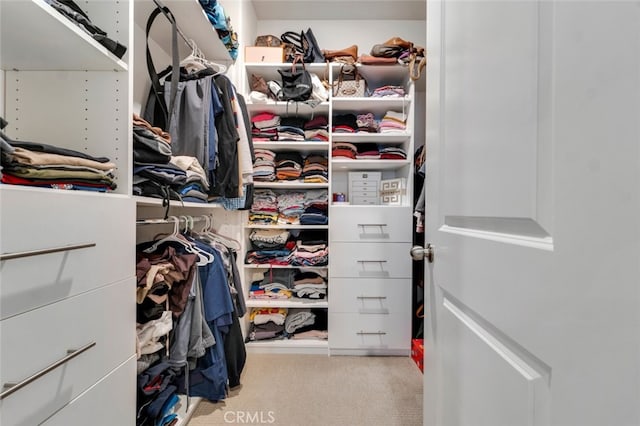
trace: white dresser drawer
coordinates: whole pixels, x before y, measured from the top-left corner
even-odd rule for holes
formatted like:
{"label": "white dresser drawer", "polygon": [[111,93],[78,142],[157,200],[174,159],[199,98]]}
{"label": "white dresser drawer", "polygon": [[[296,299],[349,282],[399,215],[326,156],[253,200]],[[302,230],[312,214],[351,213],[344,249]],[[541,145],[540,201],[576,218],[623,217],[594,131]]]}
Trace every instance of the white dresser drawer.
{"label": "white dresser drawer", "polygon": [[[108,194],[97,194],[78,191],[58,191],[28,188],[28,190],[4,186],[0,187],[0,258],[0,277],[2,283],[0,298],[0,320],[101,286],[135,276],[135,204],[130,198]],[[23,253],[57,248],[62,250],[53,252],[14,258]],[[85,246],[78,249],[72,249],[78,246]]]}
{"label": "white dresser drawer", "polygon": [[126,362],[66,406],[43,424],[47,426],[72,426],[76,425],[107,426],[115,425],[122,426],[135,426],[136,400],[136,360],[134,356]]}
{"label": "white dresser drawer", "polygon": [[366,207],[352,206],[337,206],[330,208],[329,216],[331,225],[329,232],[329,238],[331,242],[366,242],[370,241],[393,242],[412,242],[412,211],[410,207],[371,206]]}
{"label": "white dresser drawer", "polygon": [[373,353],[381,353],[395,350],[410,351],[411,339],[411,329],[410,312],[402,314],[369,314],[329,313],[329,349],[360,349],[369,350]]}
{"label": "white dresser drawer", "polygon": [[329,294],[329,304],[331,312],[340,313],[379,314],[405,313],[411,311],[411,279],[346,278],[332,278],[331,283],[331,290]]}
{"label": "white dresser drawer", "polygon": [[340,243],[331,243],[329,259],[330,264],[329,273],[331,278],[337,277],[370,278],[411,278],[412,272],[411,258],[409,254],[411,243]]}
{"label": "white dresser drawer", "polygon": [[0,400],[0,423],[4,426],[39,424],[97,382],[101,378],[135,354],[135,304],[132,296],[135,292],[135,277],[95,290],[0,321],[0,386],[9,383],[19,383],[41,372],[68,356],[68,350],[88,349]]}

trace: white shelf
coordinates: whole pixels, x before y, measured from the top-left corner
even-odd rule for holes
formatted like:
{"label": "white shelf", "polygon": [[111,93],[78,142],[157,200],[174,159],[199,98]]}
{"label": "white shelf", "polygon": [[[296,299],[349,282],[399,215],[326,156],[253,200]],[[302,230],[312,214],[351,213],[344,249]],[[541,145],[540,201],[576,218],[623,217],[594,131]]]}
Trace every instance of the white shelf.
{"label": "white shelf", "polygon": [[[170,207],[189,207],[207,209],[216,208],[214,209],[223,208],[223,206],[217,203],[206,203],[186,202],[182,202],[178,200],[170,200]],[[139,196],[132,196],[138,206],[163,206],[163,200],[158,198],[147,197]]]}
{"label": "white shelf", "polygon": [[257,141],[253,142],[254,149],[265,149],[277,151],[283,150],[304,151],[327,151],[329,148],[329,142],[307,141],[302,142],[290,141],[271,141],[267,142]]}
{"label": "white shelf", "polygon": [[246,307],[257,308],[269,308],[273,307],[292,308],[328,308],[328,303],[327,299],[318,300],[308,299],[293,298],[289,299],[246,299]]}
{"label": "white shelf", "polygon": [[340,141],[352,143],[368,143],[391,144],[400,144],[406,142],[411,138],[411,134],[407,132],[399,133],[392,133],[388,134],[382,133],[374,133],[361,132],[357,133],[332,133],[331,136],[333,142]]}
{"label": "white shelf", "polygon": [[[64,71],[79,70],[102,71],[127,71],[128,65],[110,52],[87,33],[42,0],[9,0],[0,2],[0,70],[59,70]],[[120,42],[126,45],[127,39]],[[125,15],[121,19],[128,19]],[[109,33],[110,38],[115,36]]]}
{"label": "white shelf", "polygon": [[[229,66],[233,61],[229,52],[219,38],[217,33],[208,19],[198,0],[160,0],[171,12],[174,16],[178,26],[186,36],[194,40],[197,46],[208,60],[214,61]],[[171,26],[167,19],[162,14],[157,16],[152,26],[150,37],[167,52],[171,52]],[[136,24],[145,31],[148,18],[157,5],[151,0],[134,0],[134,19]],[[185,42],[178,35],[178,44],[180,52],[179,57],[182,58],[188,55],[190,51]]]}
{"label": "white shelf", "polygon": [[244,264],[244,267],[248,269],[272,269],[270,268],[277,269],[300,269],[311,270],[315,269],[319,270],[326,269],[329,267],[327,265],[321,266],[308,266],[286,265],[282,265],[260,264]]}
{"label": "white shelf", "polygon": [[294,189],[303,190],[307,189],[328,188],[330,184],[318,183],[307,183],[301,182],[294,181],[290,182],[254,182],[254,188],[270,188],[275,190],[280,189]]}
{"label": "white shelf", "polygon": [[332,170],[394,170],[411,165],[413,161],[409,160],[389,160],[385,159],[371,160],[331,159]]}
{"label": "white shelf", "polygon": [[333,112],[338,114],[343,113],[366,112],[371,112],[377,115],[381,115],[390,110],[397,111],[397,112],[408,111],[411,102],[410,97],[406,96],[402,98],[392,98],[356,97],[351,98],[347,97],[339,97],[333,98]]}
{"label": "white shelf", "polygon": [[[247,109],[252,113],[267,111],[279,115],[286,115],[311,116],[312,114],[317,115],[327,115],[329,111],[329,102],[322,102],[310,100],[311,101],[298,102],[290,101],[292,102],[273,101],[261,103],[257,103],[247,102]],[[279,76],[277,81],[280,81]]]}
{"label": "white shelf", "polygon": [[246,224],[244,228],[251,229],[311,229],[329,229],[329,225],[305,225],[301,224],[293,225],[283,225],[277,224],[279,225],[259,224]]}
{"label": "white shelf", "polygon": [[270,353],[296,353],[319,354],[328,355],[328,340],[300,339],[301,340],[292,339],[281,339],[279,340],[271,340],[253,341],[246,343],[247,350],[251,352],[260,352],[263,350]]}
{"label": "white shelf", "polygon": [[[253,74],[261,76],[267,81],[272,80],[281,81],[281,75],[277,72],[278,69],[283,70],[290,69],[293,65],[290,63],[245,63],[245,67],[248,79]],[[328,75],[328,68],[326,63],[306,63],[304,65],[305,69],[311,73],[315,74],[322,78],[325,74]],[[296,64],[297,69],[301,69],[301,65]],[[281,104],[287,104],[284,102],[278,102]]]}

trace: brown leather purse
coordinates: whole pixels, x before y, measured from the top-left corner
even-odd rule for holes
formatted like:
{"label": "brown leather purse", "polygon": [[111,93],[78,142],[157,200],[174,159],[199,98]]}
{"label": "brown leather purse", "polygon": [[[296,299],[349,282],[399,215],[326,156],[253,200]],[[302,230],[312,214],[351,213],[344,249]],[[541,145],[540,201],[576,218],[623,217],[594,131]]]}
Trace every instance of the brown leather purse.
{"label": "brown leather purse", "polygon": [[263,47],[281,47],[283,44],[280,38],[277,37],[273,35],[261,35],[256,38],[254,45],[256,46]]}
{"label": "brown leather purse", "polygon": [[413,43],[410,41],[403,40],[402,38],[398,37],[393,37],[381,44],[391,46],[396,46],[400,47],[404,50],[409,50],[413,48]]}
{"label": "brown leather purse", "polygon": [[[326,61],[333,62],[348,62],[355,63],[358,57],[358,45],[352,45],[343,49],[335,50],[321,50],[324,56]],[[347,59],[351,57],[351,60]]]}

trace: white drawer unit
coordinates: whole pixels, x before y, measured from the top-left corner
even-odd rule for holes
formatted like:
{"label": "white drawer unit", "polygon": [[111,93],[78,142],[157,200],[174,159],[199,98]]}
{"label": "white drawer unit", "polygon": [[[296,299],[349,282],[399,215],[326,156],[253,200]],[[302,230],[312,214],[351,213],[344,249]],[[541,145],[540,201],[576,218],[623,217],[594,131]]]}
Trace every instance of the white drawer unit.
{"label": "white drawer unit", "polygon": [[331,242],[412,242],[412,234],[411,207],[386,207],[340,206],[330,208],[331,226],[329,230],[329,237]]}
{"label": "white drawer unit", "polygon": [[135,234],[131,218],[135,216],[135,205],[130,198],[117,195],[94,194],[80,191],[62,191],[4,186],[0,186],[0,236],[0,271],[2,282],[0,305],[0,319],[4,319],[28,310],[34,309],[95,288],[133,276],[135,253]]}
{"label": "white drawer unit", "polygon": [[75,399],[53,416],[42,424],[48,426],[95,425],[103,425],[133,426],[136,420],[130,415],[136,411],[136,386],[135,382],[136,372],[136,360],[134,356],[104,378],[95,385]]}
{"label": "white drawer unit", "polygon": [[363,278],[411,278],[411,259],[409,254],[411,243],[333,243],[330,247],[331,252],[330,259],[330,277]]}
{"label": "white drawer unit", "polygon": [[381,314],[405,314],[409,309],[411,304],[410,279],[387,279],[365,278],[358,279],[342,278],[332,278],[331,283],[331,291],[329,295],[329,303],[331,307],[331,312],[338,313]]}
{"label": "white drawer unit", "polygon": [[341,350],[349,350],[354,351],[346,353],[381,355],[409,355],[411,338],[410,317],[410,311],[400,314],[374,314],[366,315],[351,313],[329,313],[329,327],[332,331],[329,335],[329,345],[332,353],[340,354]]}
{"label": "white drawer unit", "polygon": [[358,205],[375,205],[380,204],[379,187],[381,176],[381,172],[349,172],[348,178],[349,180],[349,194],[348,194],[351,204]]}
{"label": "white drawer unit", "polygon": [[[132,278],[94,290],[0,321],[0,383],[2,387],[0,401],[0,423],[4,426],[40,424],[135,354],[135,306],[131,301],[131,295],[135,294],[136,278]],[[125,386],[133,386],[130,379]],[[129,387],[121,391],[129,393]]]}

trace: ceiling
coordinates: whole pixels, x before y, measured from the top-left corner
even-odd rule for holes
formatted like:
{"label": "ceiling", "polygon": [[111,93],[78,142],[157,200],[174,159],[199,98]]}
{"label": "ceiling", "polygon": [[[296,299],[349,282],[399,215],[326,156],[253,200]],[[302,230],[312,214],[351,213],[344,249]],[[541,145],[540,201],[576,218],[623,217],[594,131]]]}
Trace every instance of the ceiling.
{"label": "ceiling", "polygon": [[251,0],[258,20],[377,20],[381,19],[390,20],[426,20],[426,0],[308,0]]}

